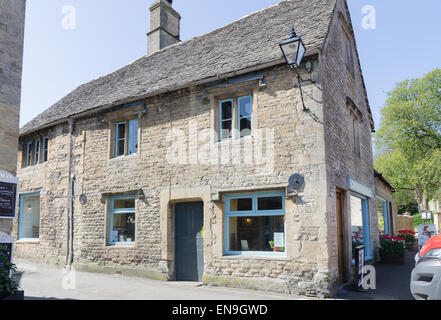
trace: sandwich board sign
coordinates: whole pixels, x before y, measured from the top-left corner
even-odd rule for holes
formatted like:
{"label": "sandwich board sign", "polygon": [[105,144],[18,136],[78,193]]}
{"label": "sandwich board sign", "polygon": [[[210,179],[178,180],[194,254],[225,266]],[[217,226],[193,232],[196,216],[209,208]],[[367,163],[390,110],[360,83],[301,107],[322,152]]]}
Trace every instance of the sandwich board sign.
{"label": "sandwich board sign", "polygon": [[0,218],[11,219],[16,218],[17,213],[18,183],[18,179],[9,173],[5,171],[0,170]]}
{"label": "sandwich board sign", "polygon": [[437,234],[436,227],[436,225],[420,225],[418,228],[418,240],[420,248],[425,245],[426,242],[432,237]]}
{"label": "sandwich board sign", "polygon": [[14,249],[14,237],[2,232],[0,232],[0,255],[6,255],[7,258],[10,264],[12,261]]}

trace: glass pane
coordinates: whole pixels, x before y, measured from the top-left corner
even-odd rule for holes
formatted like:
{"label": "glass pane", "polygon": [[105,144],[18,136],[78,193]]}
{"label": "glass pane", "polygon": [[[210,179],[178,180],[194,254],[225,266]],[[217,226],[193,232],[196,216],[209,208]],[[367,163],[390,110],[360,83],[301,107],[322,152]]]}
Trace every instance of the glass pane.
{"label": "glass pane", "polygon": [[252,115],[252,101],[251,96],[247,96],[245,97],[240,97],[238,100],[240,113],[240,117],[248,117]]}
{"label": "glass pane", "polygon": [[295,42],[285,45],[283,45],[282,50],[283,50],[288,62],[288,64],[293,64],[297,62],[297,57],[299,41],[295,41]]}
{"label": "glass pane", "polygon": [[279,210],[283,209],[283,205],[282,202],[283,198],[281,196],[278,196],[274,197],[264,197],[258,198],[258,210]]}
{"label": "glass pane", "polygon": [[364,245],[364,237],[363,222],[362,203],[362,199],[352,196],[351,197],[351,214],[352,236],[352,241],[353,255],[355,252],[355,248],[361,245]]}
{"label": "glass pane", "polygon": [[118,242],[122,243],[127,242],[135,242],[135,213],[130,213],[128,214],[113,214],[113,222],[112,231],[111,238],[112,236],[111,242],[113,243]]}
{"label": "glass pane", "polygon": [[21,209],[20,213],[23,215],[20,218],[20,238],[31,239],[39,239],[40,217],[40,198],[39,194],[34,196],[26,196],[22,198],[23,200],[21,204]]}
{"label": "glass pane", "polygon": [[278,252],[285,252],[285,239],[284,216],[263,216],[261,217],[251,216],[249,217],[229,217],[229,231],[230,251],[264,251],[269,252],[273,251]]}
{"label": "glass pane", "polygon": [[116,155],[119,156],[124,155],[124,149],[125,141],[123,140],[118,140],[117,143],[117,150]]}
{"label": "glass pane", "polygon": [[241,137],[250,136],[251,134],[251,118],[244,118],[240,120],[240,129]]}
{"label": "glass pane", "polygon": [[221,111],[222,119],[220,120],[227,120],[232,118],[232,101],[226,101],[221,103]]}
{"label": "glass pane", "polygon": [[230,211],[252,211],[252,198],[243,198],[241,199],[230,199]]}
{"label": "glass pane", "polygon": [[133,198],[131,199],[115,199],[113,203],[114,204],[113,208],[116,209],[134,209],[135,207],[135,199]]}
{"label": "glass pane", "polygon": [[384,202],[380,200],[377,200],[377,205],[378,219],[378,223],[380,232],[384,233],[385,229],[384,211]]}
{"label": "glass pane", "polygon": [[231,138],[232,136],[232,121],[223,121],[222,124],[222,135],[221,133],[222,140]]}
{"label": "glass pane", "polygon": [[117,124],[117,139],[121,139],[125,138],[125,123],[119,123],[121,124]]}
{"label": "glass pane", "polygon": [[137,153],[138,147],[138,119],[134,119],[129,121],[129,134],[128,151],[128,155]]}

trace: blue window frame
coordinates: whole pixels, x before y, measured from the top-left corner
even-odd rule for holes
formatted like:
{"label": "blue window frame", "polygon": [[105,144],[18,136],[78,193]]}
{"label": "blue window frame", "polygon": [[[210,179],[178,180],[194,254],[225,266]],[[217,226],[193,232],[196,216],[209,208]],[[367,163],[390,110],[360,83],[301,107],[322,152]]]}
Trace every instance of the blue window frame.
{"label": "blue window frame", "polygon": [[378,201],[377,202],[378,215],[379,221],[379,227],[381,230],[380,215],[383,218],[384,230],[383,230],[385,234],[390,235],[389,224],[389,218],[388,211],[389,213],[387,201],[379,197],[377,197]]}
{"label": "blue window frame", "polygon": [[32,142],[28,142],[27,144],[26,142],[26,154],[25,167],[26,167],[30,166],[31,162],[32,150]]}
{"label": "blue window frame", "polygon": [[369,211],[368,202],[368,198],[353,192],[351,192],[351,216],[352,246],[353,248],[359,244],[360,242],[365,245],[365,254],[366,260],[372,260],[373,258],[371,254],[370,235]]}
{"label": "blue window frame", "polygon": [[251,94],[238,98],[238,127],[239,135],[242,139],[242,137],[250,136],[252,133],[252,96]]}
{"label": "blue window frame", "polygon": [[[138,130],[139,124],[138,119],[134,119],[126,121],[120,122],[115,122],[115,138],[114,145],[115,143],[114,157],[118,157],[123,156],[127,153],[127,155],[136,154],[138,151]],[[126,143],[127,145],[127,151],[126,149]]]}
{"label": "blue window frame", "polygon": [[219,100],[219,141],[222,141],[232,139],[233,125],[234,103],[234,99]]}
{"label": "blue window frame", "polygon": [[43,142],[42,147],[42,161],[43,163],[48,161],[48,137],[44,137],[42,141]]}
{"label": "blue window frame", "polygon": [[37,165],[39,163],[40,159],[40,140],[38,139],[39,140],[35,140],[34,145],[34,165]]}
{"label": "blue window frame", "polygon": [[18,238],[20,240],[38,240],[40,235],[40,192],[34,192],[36,193],[21,194],[19,198],[19,215]]}
{"label": "blue window frame", "polygon": [[286,256],[286,241],[285,196],[283,191],[269,192],[247,194],[237,194],[227,195],[225,199],[225,254],[230,255],[278,256]]}
{"label": "blue window frame", "polygon": [[135,213],[135,195],[124,195],[120,196],[114,196],[110,197],[109,220],[109,224],[108,245],[135,245],[135,229],[136,225],[135,222],[136,218]]}

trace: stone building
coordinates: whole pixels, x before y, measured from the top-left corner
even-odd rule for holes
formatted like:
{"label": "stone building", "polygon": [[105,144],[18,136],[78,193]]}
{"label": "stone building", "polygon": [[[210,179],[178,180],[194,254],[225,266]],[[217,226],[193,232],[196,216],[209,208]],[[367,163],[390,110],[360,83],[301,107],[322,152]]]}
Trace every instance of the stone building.
{"label": "stone building", "polygon": [[[339,284],[351,280],[352,241],[354,237],[365,243],[367,260],[375,259],[379,233],[377,220],[371,134],[374,128],[347,3],[343,0],[298,0],[286,1],[254,13],[207,34],[183,42],[179,40],[180,16],[169,1],[160,0],[151,6],[152,31],[148,34],[149,53],[115,72],[82,85],[21,128],[18,160],[20,184],[20,215],[13,230],[19,237],[16,254],[21,257],[74,266],[78,269],[139,275],[157,279],[202,281],[206,284],[325,296],[333,293]],[[301,92],[296,72],[287,66],[278,44],[287,38],[292,27],[303,40],[307,50],[300,68]]]}
{"label": "stone building", "polygon": [[[19,137],[19,116],[20,110],[21,86],[24,34],[25,12],[26,0],[0,0],[0,171],[5,171],[14,176],[16,175],[17,153],[17,148]],[[11,233],[12,221],[8,219],[0,219],[0,232]]]}
{"label": "stone building", "polygon": [[380,173],[374,170],[375,178],[375,192],[377,200],[377,206],[378,220],[379,230],[387,234],[395,236],[397,235],[397,231],[402,230],[398,226],[398,209],[392,194],[396,192],[396,191],[392,184]]}

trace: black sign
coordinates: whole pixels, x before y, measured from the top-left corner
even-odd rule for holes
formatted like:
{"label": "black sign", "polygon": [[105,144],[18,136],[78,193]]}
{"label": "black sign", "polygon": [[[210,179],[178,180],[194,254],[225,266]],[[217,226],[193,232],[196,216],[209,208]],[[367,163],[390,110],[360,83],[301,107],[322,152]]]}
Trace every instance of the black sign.
{"label": "black sign", "polygon": [[365,246],[364,245],[357,247],[355,250],[355,269],[356,275],[355,273],[356,286],[357,288],[361,288],[363,284],[364,269],[365,263]]}
{"label": "black sign", "polygon": [[17,185],[12,183],[0,182],[0,217],[5,217],[14,218],[16,209]]}

